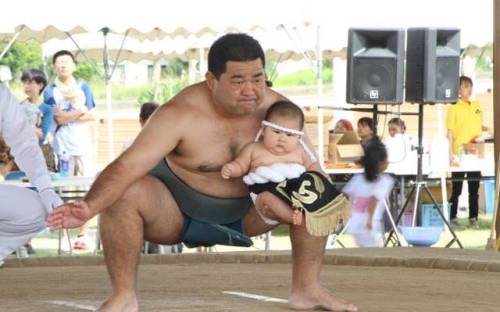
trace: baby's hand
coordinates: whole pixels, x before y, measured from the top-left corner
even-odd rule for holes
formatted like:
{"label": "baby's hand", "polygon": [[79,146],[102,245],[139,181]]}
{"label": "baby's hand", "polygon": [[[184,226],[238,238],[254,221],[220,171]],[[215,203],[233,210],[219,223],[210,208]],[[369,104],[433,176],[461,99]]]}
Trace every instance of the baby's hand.
{"label": "baby's hand", "polygon": [[230,179],[231,177],[232,172],[230,164],[227,164],[223,166],[221,170],[221,174],[223,179]]}

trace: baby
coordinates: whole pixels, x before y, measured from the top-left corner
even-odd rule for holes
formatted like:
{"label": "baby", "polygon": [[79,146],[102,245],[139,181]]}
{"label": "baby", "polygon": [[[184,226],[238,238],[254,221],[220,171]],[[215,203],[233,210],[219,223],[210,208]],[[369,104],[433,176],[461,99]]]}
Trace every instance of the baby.
{"label": "baby", "polygon": [[[245,146],[237,158],[223,166],[221,173],[224,179],[243,177],[244,182],[250,186],[258,184],[263,186],[266,182],[279,183],[289,179],[297,178],[317,161],[314,155],[301,140],[304,123],[304,114],[298,106],[288,101],[277,101],[269,108],[267,112],[255,142]],[[278,205],[274,199],[272,207],[269,203],[271,193],[265,191],[258,194],[251,193],[258,213],[266,223],[274,225],[280,222],[297,225],[302,223],[303,214],[297,209],[292,209],[289,205],[282,201]],[[263,181],[261,177],[265,177],[268,179]]]}

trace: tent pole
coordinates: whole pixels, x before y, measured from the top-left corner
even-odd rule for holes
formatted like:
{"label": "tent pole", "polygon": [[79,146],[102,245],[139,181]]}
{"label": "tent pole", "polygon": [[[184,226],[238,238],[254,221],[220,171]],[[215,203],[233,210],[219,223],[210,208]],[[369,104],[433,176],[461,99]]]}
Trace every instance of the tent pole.
{"label": "tent pole", "polygon": [[318,160],[322,169],[324,166],[324,135],[323,137],[324,129],[324,117],[322,106],[323,87],[322,64],[322,55],[320,37],[320,27],[318,24],[317,29],[316,56],[317,61],[316,65],[317,87],[317,93],[318,121],[318,134]]}
{"label": "tent pole", "polygon": [[[500,0],[494,0],[493,7],[493,36],[493,49],[494,71],[493,75],[494,93],[494,103],[493,107],[494,115],[494,128],[497,128],[500,123]],[[495,212],[496,210],[495,217],[492,221],[495,225],[496,235],[496,250],[500,250],[500,214],[498,212],[500,200],[496,202]],[[495,131],[494,138],[494,148],[495,164],[499,167],[500,139],[500,135],[498,131]]]}
{"label": "tent pole", "polygon": [[6,47],[5,47],[0,55],[0,61],[4,56],[7,52],[8,52],[10,48],[17,39],[20,33],[19,31],[18,31],[9,42]]}
{"label": "tent pole", "polygon": [[105,86],[106,102],[108,121],[108,128],[107,126],[108,134],[108,144],[109,162],[113,161],[115,153],[114,152],[113,123],[111,96],[111,92],[110,79],[111,77],[109,72],[110,68],[109,59],[109,53],[107,45],[107,36],[109,29],[104,27],[102,30],[104,42],[103,60],[104,72],[105,70],[104,76]]}

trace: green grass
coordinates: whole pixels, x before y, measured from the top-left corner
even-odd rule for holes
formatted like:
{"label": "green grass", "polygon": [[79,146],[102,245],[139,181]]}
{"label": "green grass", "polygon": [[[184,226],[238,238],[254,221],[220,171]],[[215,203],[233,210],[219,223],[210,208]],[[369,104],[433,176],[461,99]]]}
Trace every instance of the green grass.
{"label": "green grass", "polygon": [[[461,225],[460,229],[455,230],[456,234],[463,245],[466,249],[484,250],[490,234],[491,216],[481,216],[479,222],[479,229],[471,229],[467,227],[468,223],[467,219],[460,220]],[[58,246],[58,239],[59,235],[57,231],[48,231],[39,235],[32,240],[32,244],[36,252],[35,257],[47,257],[58,256],[57,250]],[[273,237],[285,237],[289,235],[289,225],[280,225],[272,231]],[[452,238],[451,233],[444,232],[439,242],[433,247],[444,247]],[[346,234],[341,237],[341,241],[348,247],[355,247],[353,236]],[[94,237],[97,230],[97,219],[91,220],[90,229],[91,236]],[[74,255],[85,256],[93,255],[92,251],[74,251]],[[70,230],[73,241],[79,232],[78,230]],[[455,242],[452,246],[454,248],[459,248]],[[66,251],[63,255],[69,255]]]}

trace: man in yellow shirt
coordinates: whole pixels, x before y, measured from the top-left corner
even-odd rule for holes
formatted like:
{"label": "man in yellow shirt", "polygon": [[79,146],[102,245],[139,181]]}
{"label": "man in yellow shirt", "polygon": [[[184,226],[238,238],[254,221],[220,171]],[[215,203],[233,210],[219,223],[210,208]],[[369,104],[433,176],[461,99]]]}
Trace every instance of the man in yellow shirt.
{"label": "man in yellow shirt", "polygon": [[[463,148],[463,145],[471,142],[476,137],[480,136],[483,130],[488,132],[488,128],[483,125],[482,117],[483,113],[479,102],[469,100],[472,93],[473,84],[472,80],[466,76],[460,76],[460,91],[459,89],[460,98],[457,103],[449,108],[447,118],[448,139],[450,143],[450,160],[452,160],[454,155],[458,155]],[[478,198],[479,180],[482,174],[478,171],[470,172],[453,172],[452,177],[453,181],[452,188],[450,217],[451,225],[458,226],[457,217],[458,199],[462,191],[463,180],[468,180],[469,202],[469,223],[471,227],[477,227],[478,207]]]}

